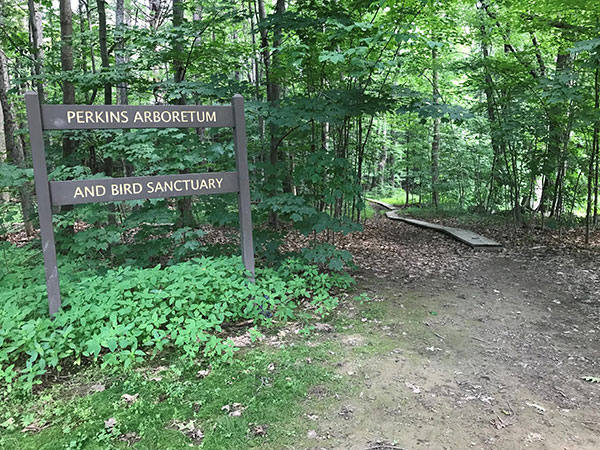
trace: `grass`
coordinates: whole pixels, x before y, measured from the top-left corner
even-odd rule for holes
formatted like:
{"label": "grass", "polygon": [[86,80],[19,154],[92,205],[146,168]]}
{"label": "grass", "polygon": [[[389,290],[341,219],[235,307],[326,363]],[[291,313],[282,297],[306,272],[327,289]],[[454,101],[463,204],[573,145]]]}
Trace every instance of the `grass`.
{"label": "grass", "polygon": [[[127,448],[131,439],[139,440],[134,447],[138,449],[180,449],[201,445],[202,449],[280,448],[291,445],[305,434],[306,425],[301,419],[301,403],[311,386],[339,383],[339,378],[324,363],[331,358],[327,343],[313,348],[301,342],[286,348],[275,350],[263,348],[249,351],[229,364],[214,368],[205,378],[199,379],[194,371],[186,371],[167,361],[164,366],[145,366],[126,375],[107,377],[98,372],[82,374],[68,384],[58,385],[35,397],[3,405],[0,426],[0,449],[112,449]],[[236,408],[235,403],[244,408],[240,416],[229,415]],[[37,432],[21,432],[28,426],[45,428]],[[129,405],[123,398],[124,394],[138,396]],[[103,392],[90,393],[92,386],[104,386]],[[114,418],[114,427],[107,427],[104,422]],[[223,409],[227,404],[231,410]]]}
{"label": "grass", "polygon": [[365,220],[371,219],[374,215],[375,214],[375,210],[367,203],[365,207],[361,212],[361,218]]}
{"label": "grass", "polygon": [[[396,206],[404,206],[406,203],[406,192],[402,189],[397,189],[391,192],[387,192],[384,194],[378,194],[374,191],[366,196],[380,201],[386,203]],[[413,204],[419,202],[419,196],[414,194],[409,194],[409,204]]]}

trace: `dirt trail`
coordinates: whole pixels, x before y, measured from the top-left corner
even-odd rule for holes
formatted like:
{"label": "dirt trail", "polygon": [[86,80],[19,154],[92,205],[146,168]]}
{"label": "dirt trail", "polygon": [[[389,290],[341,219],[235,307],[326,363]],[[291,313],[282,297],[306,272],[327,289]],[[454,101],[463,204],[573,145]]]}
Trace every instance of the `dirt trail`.
{"label": "dirt trail", "polygon": [[[587,290],[575,289],[563,280],[570,274],[557,275],[548,271],[550,258],[512,253],[482,253],[467,250],[431,233],[396,223],[383,235],[365,233],[365,248],[386,241],[387,251],[394,251],[398,265],[379,263],[363,255],[363,266],[387,267],[385,271],[363,270],[359,275],[359,291],[366,291],[374,300],[362,309],[347,305],[341,314],[359,319],[328,339],[340,342],[345,351],[334,369],[352,381],[355,391],[331,393],[328,403],[313,394],[307,403],[307,413],[320,417],[301,448],[320,449],[600,449],[600,384],[586,383],[579,377],[589,375],[600,376],[600,302],[590,294],[598,291],[597,276],[591,271]],[[427,274],[419,278],[408,261],[410,253],[434,241],[433,251],[419,259]],[[414,281],[402,283],[411,274]]]}

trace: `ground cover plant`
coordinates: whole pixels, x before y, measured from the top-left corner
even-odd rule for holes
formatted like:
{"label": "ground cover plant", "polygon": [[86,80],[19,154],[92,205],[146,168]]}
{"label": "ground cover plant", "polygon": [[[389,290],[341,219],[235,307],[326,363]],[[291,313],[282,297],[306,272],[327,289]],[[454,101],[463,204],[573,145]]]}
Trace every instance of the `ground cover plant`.
{"label": "ground cover plant", "polygon": [[[12,261],[0,275],[0,383],[5,396],[13,391],[28,392],[46,379],[83,364],[98,363],[102,368],[127,369],[168,349],[188,362],[202,356],[209,361],[228,361],[236,349],[234,343],[221,336],[224,325],[246,320],[263,325],[316,315],[323,316],[337,305],[337,299],[330,294],[334,289],[348,287],[351,281],[347,275],[320,273],[317,268],[292,259],[286,261],[277,268],[257,268],[256,283],[250,283],[238,257],[198,258],[165,267],[144,268],[120,267],[95,273],[91,270],[63,279],[64,306],[52,320],[47,314],[42,270],[31,263],[32,253],[3,245],[4,256]],[[73,263],[65,273],[76,274]],[[29,274],[25,266],[34,266]],[[24,260],[19,267],[18,255]]]}

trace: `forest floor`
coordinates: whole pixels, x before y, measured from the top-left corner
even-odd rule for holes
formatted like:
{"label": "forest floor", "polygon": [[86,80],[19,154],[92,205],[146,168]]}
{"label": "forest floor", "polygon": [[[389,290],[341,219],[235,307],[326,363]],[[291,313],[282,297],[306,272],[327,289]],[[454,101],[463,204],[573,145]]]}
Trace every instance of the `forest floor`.
{"label": "forest floor", "polygon": [[[378,215],[366,222],[364,231],[335,239],[337,247],[351,251],[359,268],[353,274],[358,283],[351,292],[341,294],[340,306],[326,321],[309,324],[293,322],[266,331],[262,343],[251,343],[247,333],[232,336],[238,347],[247,347],[228,365],[186,374],[171,360],[150,361],[125,377],[96,370],[75,374],[26,403],[9,408],[10,418],[0,425],[0,448],[39,449],[77,448],[86,449],[128,448],[174,450],[196,446],[215,450],[248,448],[308,450],[523,449],[600,449],[600,384],[587,381],[581,377],[600,377],[600,229],[592,237],[592,244],[585,247],[581,230],[558,232],[511,228],[505,224],[471,223],[463,226],[503,243],[502,251],[477,251],[440,233],[416,227]],[[304,238],[291,235],[287,245],[300,248],[307,244]],[[426,219],[460,226],[459,218]]]}
{"label": "forest floor", "polygon": [[358,281],[357,292],[366,292],[371,299],[360,305],[352,301],[340,306],[335,330],[319,338],[340,344],[340,352],[331,363],[339,374],[351,379],[352,389],[341,392],[313,389],[305,406],[307,416],[316,421],[297,448],[320,449],[599,449],[600,445],[600,384],[583,381],[582,376],[600,376],[600,304],[599,235],[591,247],[584,247],[576,235],[559,238],[551,233],[529,232],[508,236],[505,227],[473,229],[506,244],[501,252],[476,251],[441,234],[377,216],[366,224],[364,233],[341,241],[339,245],[352,251],[360,268],[356,274]]}

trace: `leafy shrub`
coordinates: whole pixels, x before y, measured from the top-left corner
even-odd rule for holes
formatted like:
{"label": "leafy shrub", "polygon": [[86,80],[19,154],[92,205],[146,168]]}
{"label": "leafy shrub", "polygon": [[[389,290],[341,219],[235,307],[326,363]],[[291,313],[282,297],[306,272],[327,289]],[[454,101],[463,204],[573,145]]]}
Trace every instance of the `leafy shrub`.
{"label": "leafy shrub", "polygon": [[164,268],[143,269],[126,267],[110,270],[104,275],[91,275],[79,281],[63,279],[63,307],[52,320],[47,317],[44,285],[29,282],[17,283],[14,277],[0,275],[0,284],[4,287],[0,293],[0,386],[7,390],[27,391],[41,382],[41,377],[50,371],[62,371],[66,366],[81,364],[84,360],[98,362],[102,367],[128,368],[149,356],[154,356],[166,348],[173,349],[189,362],[199,354],[213,361],[225,361],[231,358],[235,349],[232,341],[219,336],[223,323],[249,319],[269,323],[275,320],[287,320],[295,317],[301,302],[309,301],[316,314],[323,314],[336,306],[337,300],[330,295],[331,288],[348,286],[350,278],[344,275],[327,275],[296,260],[288,260],[277,269],[256,269],[256,284],[249,283],[239,258],[198,258]]}

